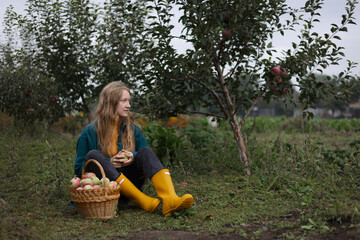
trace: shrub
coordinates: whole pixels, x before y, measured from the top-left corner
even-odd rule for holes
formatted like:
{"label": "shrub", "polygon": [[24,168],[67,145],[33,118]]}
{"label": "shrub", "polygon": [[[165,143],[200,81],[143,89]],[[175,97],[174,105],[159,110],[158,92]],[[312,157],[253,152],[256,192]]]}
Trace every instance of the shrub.
{"label": "shrub", "polygon": [[167,128],[162,126],[158,123],[152,123],[148,126],[143,126],[144,134],[148,144],[153,150],[160,160],[165,167],[167,167],[172,164],[175,158],[175,153],[177,148],[183,144],[182,136],[177,136],[174,128]]}

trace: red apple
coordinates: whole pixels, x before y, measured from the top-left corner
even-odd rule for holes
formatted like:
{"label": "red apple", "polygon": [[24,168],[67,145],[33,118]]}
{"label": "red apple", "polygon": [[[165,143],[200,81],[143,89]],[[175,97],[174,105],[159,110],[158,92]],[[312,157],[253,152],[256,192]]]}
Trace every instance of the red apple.
{"label": "red apple", "polygon": [[225,32],[224,30],[222,34],[224,38],[228,40],[229,39],[230,39],[232,35],[232,31],[230,30],[225,30]]}
{"label": "red apple", "polygon": [[283,89],[283,94],[286,95],[287,95],[291,92],[286,88]]}
{"label": "red apple", "polygon": [[285,76],[286,74],[286,70],[287,69],[283,68],[280,73],[281,76]]}
{"label": "red apple", "polygon": [[77,177],[73,177],[70,181],[70,187],[74,189],[77,189],[80,185],[80,183],[81,179]]}
{"label": "red apple", "polygon": [[280,65],[276,65],[278,66],[273,67],[271,71],[271,74],[274,76],[279,75],[281,72]]}
{"label": "red apple", "polygon": [[277,76],[274,78],[275,82],[280,83],[282,82],[282,78],[279,76]]}
{"label": "red apple", "polygon": [[118,183],[114,181],[111,181],[108,186],[110,187],[114,187],[118,185]]}
{"label": "red apple", "polygon": [[84,190],[88,190],[93,189],[93,186],[89,185],[85,185],[87,186],[84,186]]}
{"label": "red apple", "polygon": [[83,187],[86,187],[84,186],[89,185],[93,186],[94,185],[92,181],[90,180],[92,179],[90,179],[86,178],[88,179],[83,179],[80,181],[80,185]]}
{"label": "red apple", "polygon": [[85,172],[82,176],[81,178],[84,179],[94,177],[96,177],[95,173],[91,172]]}

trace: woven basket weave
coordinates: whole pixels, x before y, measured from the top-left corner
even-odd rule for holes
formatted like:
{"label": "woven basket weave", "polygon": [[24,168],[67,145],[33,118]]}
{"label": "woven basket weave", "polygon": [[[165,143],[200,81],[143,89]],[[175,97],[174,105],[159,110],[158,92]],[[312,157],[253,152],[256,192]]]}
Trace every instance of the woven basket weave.
{"label": "woven basket weave", "polygon": [[[102,218],[104,219],[111,218],[115,215],[119,197],[120,197],[120,185],[108,187],[106,181],[104,181],[104,187],[99,188],[95,189],[83,190],[78,190],[70,188],[71,198],[75,205],[75,209],[82,215],[86,218]],[[96,160],[90,158],[85,164],[82,170],[82,174],[83,176],[86,167],[90,162],[94,162],[99,168],[104,179],[106,177],[105,173],[102,167]]]}

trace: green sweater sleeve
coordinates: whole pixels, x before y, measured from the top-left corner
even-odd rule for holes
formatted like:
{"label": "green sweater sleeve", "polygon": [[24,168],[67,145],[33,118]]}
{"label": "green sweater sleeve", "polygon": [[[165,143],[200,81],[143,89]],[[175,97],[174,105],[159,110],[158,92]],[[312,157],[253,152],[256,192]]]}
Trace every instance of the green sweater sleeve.
{"label": "green sweater sleeve", "polygon": [[76,146],[76,156],[74,168],[74,173],[78,176],[80,177],[85,162],[85,158],[88,152],[92,150],[98,149],[97,139],[98,139],[95,127],[95,123],[91,123],[84,128],[79,137]]}

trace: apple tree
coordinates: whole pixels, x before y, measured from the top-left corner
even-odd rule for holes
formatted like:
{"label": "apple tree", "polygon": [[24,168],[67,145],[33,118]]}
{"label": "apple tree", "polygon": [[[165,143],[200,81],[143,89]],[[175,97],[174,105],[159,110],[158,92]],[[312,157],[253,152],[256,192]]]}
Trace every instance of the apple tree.
{"label": "apple tree", "polygon": [[[243,125],[260,99],[267,101],[274,99],[285,104],[298,104],[306,115],[311,117],[310,109],[325,96],[332,94],[343,94],[349,86],[347,79],[351,78],[350,72],[355,63],[349,62],[349,67],[339,74],[339,79],[344,79],[339,86],[325,80],[319,82],[314,73],[320,73],[330,65],[336,64],[344,57],[343,48],[337,45],[335,40],[340,40],[339,32],[347,32],[347,24],[355,24],[353,15],[358,1],[348,0],[345,7],[341,22],[332,24],[327,34],[319,34],[313,30],[317,22],[321,21],[320,11],[324,0],[307,0],[302,8],[296,9],[288,5],[285,0],[157,0],[148,2],[148,9],[153,11],[149,18],[149,26],[147,30],[151,44],[144,47],[143,54],[144,67],[136,76],[143,93],[138,96],[142,101],[138,106],[142,111],[158,116],[174,115],[178,113],[199,113],[225,120],[230,123],[243,165],[245,174],[250,174],[249,159],[242,130]],[[275,48],[274,35],[279,34],[286,39],[288,33],[296,30],[299,41],[292,43],[292,48],[278,53]],[[180,13],[179,22],[184,26],[180,35],[174,35],[172,21],[177,6]],[[188,44],[181,52],[173,47],[173,41],[182,41]],[[296,90],[300,97],[296,100],[292,97]]]}
{"label": "apple tree", "polygon": [[[31,120],[48,118],[49,121],[55,121],[59,116],[76,111],[82,112],[89,118],[91,107],[97,98],[100,91],[106,83],[116,80],[121,80],[133,86],[130,80],[135,68],[140,68],[141,61],[138,60],[140,45],[143,41],[145,31],[142,30],[147,12],[144,6],[144,0],[129,1],[125,0],[105,0],[98,4],[91,0],[27,0],[27,7],[24,16],[16,14],[13,9],[9,8],[5,16],[7,43],[3,45],[0,57],[1,70],[0,75],[1,84],[0,89],[7,93],[2,98],[2,110],[14,115],[20,119]],[[55,103],[57,115],[52,116],[49,111]],[[40,105],[44,113],[38,114]],[[49,105],[39,100],[49,101]]]}

